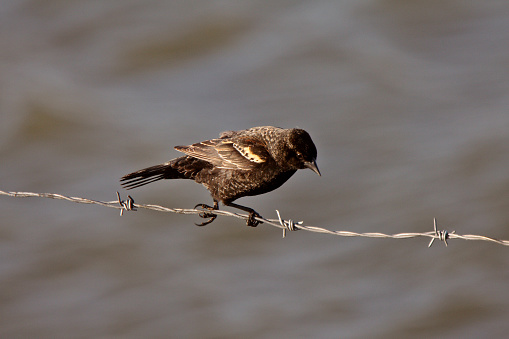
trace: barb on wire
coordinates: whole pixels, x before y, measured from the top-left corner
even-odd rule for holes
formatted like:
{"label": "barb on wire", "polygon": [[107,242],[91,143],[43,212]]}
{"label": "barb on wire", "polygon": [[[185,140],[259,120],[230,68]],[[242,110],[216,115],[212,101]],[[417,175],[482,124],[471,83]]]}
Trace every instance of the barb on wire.
{"label": "barb on wire", "polygon": [[449,232],[445,230],[439,231],[437,227],[437,222],[435,217],[434,219],[434,230],[436,237],[433,237],[430,242],[428,246],[428,248],[431,247],[435,239],[437,239],[444,242],[446,247],[448,246],[447,239],[449,238],[450,234],[455,234],[455,230],[450,233]]}
{"label": "barb on wire", "polygon": [[120,216],[123,216],[123,212],[126,211],[136,211],[136,209],[134,206],[134,199],[129,195],[128,194],[128,199],[125,201],[121,200],[121,198],[119,193],[117,190],[116,194],[117,193],[118,202],[121,207],[120,214]]}
{"label": "barb on wire", "polygon": [[[286,235],[286,230],[290,231],[303,230],[311,232],[327,234],[348,237],[388,238],[395,239],[401,239],[421,237],[427,237],[432,239],[427,247],[431,247],[435,239],[444,242],[447,247],[447,240],[454,239],[488,241],[509,247],[509,240],[501,240],[479,235],[464,235],[456,234],[455,231],[449,232],[444,230],[438,231],[436,218],[434,221],[434,230],[422,233],[400,233],[396,234],[370,233],[359,233],[347,231],[334,231],[319,227],[304,225],[302,221],[296,222],[290,219],[285,221],[281,216],[277,210],[278,219],[267,219],[260,217],[255,217],[256,220],[283,230],[283,239]],[[199,214],[204,212],[202,210],[192,209],[169,208],[157,205],[145,204],[135,204],[133,198],[129,195],[126,201],[122,200],[119,193],[117,191],[117,200],[105,202],[77,197],[70,197],[59,194],[49,193],[15,192],[0,191],[0,195],[15,197],[38,197],[65,200],[77,203],[90,204],[94,204],[113,208],[120,209],[120,216],[125,211],[136,211],[136,208],[152,210],[162,212],[168,212],[180,214]],[[247,220],[249,215],[230,212],[223,210],[215,210],[214,214],[225,216],[234,217]]]}
{"label": "barb on wire", "polygon": [[276,210],[276,211],[280,225],[283,227],[283,236],[281,237],[285,238],[286,236],[286,231],[296,231],[300,228],[296,228],[295,225],[302,225],[304,221],[300,221],[296,223],[292,220],[291,219],[287,220],[283,220],[280,215],[279,210]]}

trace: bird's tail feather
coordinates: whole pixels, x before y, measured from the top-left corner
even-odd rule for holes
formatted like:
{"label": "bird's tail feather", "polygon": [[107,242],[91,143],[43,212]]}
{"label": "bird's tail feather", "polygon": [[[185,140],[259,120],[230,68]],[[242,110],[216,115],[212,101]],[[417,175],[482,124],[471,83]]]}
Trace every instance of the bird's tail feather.
{"label": "bird's tail feather", "polygon": [[186,178],[183,174],[176,169],[172,167],[174,162],[171,161],[166,163],[149,167],[123,176],[120,180],[123,187],[127,189],[131,189],[139,187],[162,179],[171,179]]}

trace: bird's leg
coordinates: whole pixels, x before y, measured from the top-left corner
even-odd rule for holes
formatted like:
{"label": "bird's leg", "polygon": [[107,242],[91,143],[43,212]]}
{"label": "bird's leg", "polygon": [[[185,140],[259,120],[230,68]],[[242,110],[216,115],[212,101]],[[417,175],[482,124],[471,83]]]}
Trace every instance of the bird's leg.
{"label": "bird's leg", "polygon": [[[202,218],[210,218],[210,219],[199,224],[195,223],[196,226],[204,226],[209,224],[214,221],[217,217],[217,215],[209,212],[203,212],[198,215]],[[194,208],[200,207],[204,209],[206,209],[210,211],[217,210],[219,209],[217,200],[214,200],[214,206],[210,206],[205,204],[197,204]]]}
{"label": "bird's leg", "polygon": [[263,223],[255,219],[255,217],[262,217],[256,211],[251,208],[233,203],[229,202],[231,203],[225,203],[226,206],[230,206],[244,211],[249,213],[249,217],[246,222],[247,226],[256,227],[258,224]]}

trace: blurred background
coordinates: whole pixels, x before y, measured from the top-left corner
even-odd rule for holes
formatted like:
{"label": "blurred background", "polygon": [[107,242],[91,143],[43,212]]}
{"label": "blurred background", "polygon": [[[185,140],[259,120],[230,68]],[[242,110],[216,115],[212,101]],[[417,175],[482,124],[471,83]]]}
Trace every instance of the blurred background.
{"label": "blurred background", "polygon": [[[56,1],[15,0],[0,2],[0,190],[48,192],[100,200],[115,201],[121,175],[180,156],[172,147],[214,138],[222,131],[265,125],[305,128],[315,141],[322,178],[309,171],[300,171],[282,187],[270,194],[238,200],[271,219],[279,208],[283,217],[334,230],[393,233],[432,231],[434,216],[442,229],[509,240],[509,3],[505,1],[396,1],[392,0],[276,1]],[[200,218],[142,210],[118,216],[118,211],[104,207],[37,198],[20,199],[0,196],[0,338],[79,338],[369,338],[428,337],[456,338],[503,337],[509,332],[509,249],[492,243],[451,240],[447,248],[438,242],[429,250],[427,238],[402,240],[335,237],[300,231],[281,239],[281,231],[266,225],[250,228],[240,219],[220,217],[208,227],[196,228]],[[189,181],[166,181],[128,192],[137,202],[184,208],[212,201],[206,189]]]}

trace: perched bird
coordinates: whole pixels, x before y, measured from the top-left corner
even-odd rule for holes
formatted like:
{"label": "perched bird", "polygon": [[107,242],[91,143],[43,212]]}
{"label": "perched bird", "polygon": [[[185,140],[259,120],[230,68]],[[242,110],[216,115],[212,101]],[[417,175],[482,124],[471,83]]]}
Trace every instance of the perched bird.
{"label": "perched bird", "polygon": [[[219,209],[218,202],[221,201],[226,206],[237,208],[249,213],[248,226],[256,226],[260,222],[254,218],[261,216],[251,208],[232,203],[238,198],[262,194],[273,190],[279,187],[289,179],[298,169],[308,168],[321,175],[316,163],[317,150],[311,138],[307,132],[301,129],[285,129],[269,126],[263,126],[237,131],[230,131],[222,132],[219,138],[205,141],[186,146],[176,146],[175,149],[186,154],[162,164],[146,168],[123,176],[120,180],[125,188],[130,189],[163,179],[190,179],[205,186],[210,191],[215,205],[197,204],[195,208],[199,206],[210,211]],[[200,214],[201,218],[211,218],[197,226],[203,226],[212,222],[218,216],[210,212]]]}

